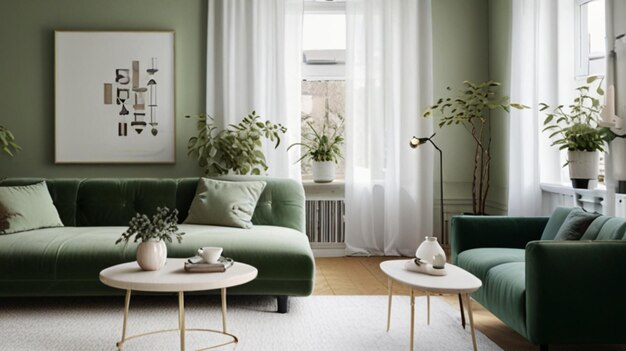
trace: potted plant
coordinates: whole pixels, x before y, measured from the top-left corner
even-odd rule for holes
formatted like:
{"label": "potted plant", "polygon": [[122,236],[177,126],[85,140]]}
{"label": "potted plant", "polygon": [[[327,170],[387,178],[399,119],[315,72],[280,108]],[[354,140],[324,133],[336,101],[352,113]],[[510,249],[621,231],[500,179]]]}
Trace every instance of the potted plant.
{"label": "potted plant", "polygon": [[[472,177],[472,206],[473,214],[485,214],[486,201],[490,187],[490,169],[492,157],[491,150],[491,135],[485,131],[488,122],[487,111],[501,109],[507,112],[512,108],[523,109],[529,107],[518,103],[511,103],[508,96],[499,96],[496,90],[501,84],[494,81],[487,81],[479,83],[464,81],[462,90],[450,96],[439,98],[436,103],[423,113],[423,117],[429,117],[433,115],[440,115],[439,127],[462,124],[470,134],[475,144],[474,163]],[[453,90],[447,87],[448,92]]]}
{"label": "potted plant", "polygon": [[280,145],[280,133],[284,133],[288,130],[280,124],[275,124],[269,121],[260,121],[260,117],[254,111],[237,124],[230,124],[226,129],[219,131],[215,125],[212,117],[204,114],[197,116],[197,125],[198,135],[190,138],[188,142],[188,155],[197,158],[199,166],[203,168],[206,175],[211,176],[225,175],[231,172],[242,175],[249,174],[258,175],[268,170],[264,154],[262,150],[262,139],[266,138],[275,143],[275,149]]}
{"label": "potted plant", "polygon": [[165,264],[167,257],[167,248],[164,241],[172,242],[174,237],[180,243],[184,234],[178,231],[178,209],[171,210],[166,207],[158,207],[156,213],[150,218],[145,214],[138,213],[129,221],[129,227],[116,242],[117,245],[121,242],[127,243],[134,235],[134,242],[142,241],[137,248],[136,256],[138,264],[143,270],[152,271],[161,269]]}
{"label": "potted plant", "polygon": [[343,126],[344,120],[341,115],[337,115],[337,121],[331,121],[329,113],[327,113],[324,118],[321,129],[317,129],[312,121],[310,116],[306,115],[303,119],[308,128],[302,135],[302,142],[289,145],[288,150],[295,146],[301,146],[303,153],[298,162],[305,160],[311,160],[313,177],[314,182],[319,183],[325,183],[332,182],[335,178],[335,167],[340,158],[343,158],[341,148],[344,141],[343,132]]}
{"label": "potted plant", "polygon": [[0,125],[0,147],[2,150],[2,152],[12,157],[14,156],[14,153],[21,150],[21,147],[15,143],[15,138],[13,134],[10,130],[5,127]]}
{"label": "potted plant", "polygon": [[601,85],[603,79],[596,76],[592,76],[587,79],[587,84],[577,88],[578,95],[570,106],[559,105],[553,108],[542,102],[539,106],[541,112],[550,109],[543,123],[545,127],[542,131],[550,133],[549,138],[554,139],[551,146],[558,146],[560,150],[568,150],[567,162],[563,166],[569,165],[569,172],[573,187],[587,189],[590,181],[598,178],[598,152],[604,152],[605,143],[609,142],[615,138],[615,134],[608,128],[600,126],[602,106],[599,99],[590,94],[591,83],[598,82],[595,92],[600,96],[605,95]]}

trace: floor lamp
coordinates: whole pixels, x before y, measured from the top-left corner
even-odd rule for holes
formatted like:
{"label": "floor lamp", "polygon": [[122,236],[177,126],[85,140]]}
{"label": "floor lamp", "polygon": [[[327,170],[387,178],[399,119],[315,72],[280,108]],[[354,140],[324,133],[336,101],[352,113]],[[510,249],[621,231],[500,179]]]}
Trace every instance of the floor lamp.
{"label": "floor lamp", "polygon": [[[444,227],[444,216],[443,183],[443,164],[442,151],[431,139],[437,134],[435,133],[428,137],[418,138],[414,136],[410,141],[410,147],[414,149],[425,143],[430,142],[433,146],[439,153],[440,163],[440,215],[440,221],[442,241],[443,243]],[[462,294],[458,294],[461,313],[462,325],[465,329],[465,317],[461,295]]]}
{"label": "floor lamp", "polygon": [[428,137],[424,137],[420,138],[414,137],[410,140],[410,147],[414,149],[425,143],[430,142],[439,153],[440,162],[439,166],[440,170],[440,221],[442,241],[443,243],[444,227],[444,222],[443,189],[443,174],[442,170],[443,168],[442,151],[431,139],[437,134],[435,133]]}

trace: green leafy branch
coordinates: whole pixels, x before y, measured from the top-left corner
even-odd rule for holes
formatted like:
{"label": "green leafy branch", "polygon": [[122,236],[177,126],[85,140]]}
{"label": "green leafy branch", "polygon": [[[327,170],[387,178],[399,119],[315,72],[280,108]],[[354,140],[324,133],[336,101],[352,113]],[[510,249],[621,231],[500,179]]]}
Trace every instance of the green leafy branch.
{"label": "green leafy branch", "polygon": [[332,161],[337,163],[339,159],[343,158],[341,148],[341,146],[344,142],[343,132],[344,128],[344,119],[342,115],[337,115],[339,122],[331,122],[327,115],[319,131],[310,120],[311,116],[307,115],[303,119],[308,126],[309,131],[302,134],[302,142],[291,144],[288,148],[288,150],[295,146],[301,146],[304,152],[297,162],[308,159],[318,162]]}
{"label": "green leafy branch", "polygon": [[117,244],[122,242],[127,243],[134,235],[134,242],[144,242],[150,239],[156,239],[166,241],[171,243],[175,237],[180,244],[184,233],[178,232],[178,209],[171,210],[166,207],[157,207],[157,212],[150,218],[145,214],[137,213],[129,222],[129,227],[114,244]]}
{"label": "green leafy branch", "polygon": [[570,106],[559,105],[553,108],[545,103],[539,103],[539,111],[544,111],[549,110],[543,123],[544,127],[543,131],[550,133],[548,138],[553,139],[552,146],[558,146],[559,150],[582,151],[604,151],[606,143],[614,139],[617,136],[610,129],[599,125],[602,110],[604,106],[600,103],[600,99],[591,95],[591,83],[598,81],[597,85],[595,89],[596,96],[604,96],[604,91],[601,87],[603,78],[596,76],[592,76],[587,79],[587,84],[577,88],[578,95]]}
{"label": "green leafy branch", "polygon": [[16,152],[22,149],[19,145],[15,143],[15,139],[14,135],[10,130],[3,126],[0,126],[0,147],[4,153],[12,157],[13,157]]}
{"label": "green leafy branch", "polygon": [[188,142],[188,155],[197,158],[199,166],[203,168],[206,175],[214,176],[227,174],[231,171],[236,174],[248,174],[259,175],[269,169],[262,148],[262,138],[268,139],[275,144],[276,149],[279,145],[281,140],[279,136],[288,130],[280,124],[275,124],[269,121],[261,121],[257,113],[253,111],[239,123],[230,125],[226,129],[218,130],[212,117],[204,114],[197,116],[197,136],[191,137]]}

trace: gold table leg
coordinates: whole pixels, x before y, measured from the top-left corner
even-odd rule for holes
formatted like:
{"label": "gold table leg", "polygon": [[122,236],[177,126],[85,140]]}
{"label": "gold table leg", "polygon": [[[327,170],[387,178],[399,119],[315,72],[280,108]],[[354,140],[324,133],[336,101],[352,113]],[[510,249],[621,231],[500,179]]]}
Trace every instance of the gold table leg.
{"label": "gold table leg", "polygon": [[131,295],[131,289],[127,290],[126,291],[124,309],[124,314],[123,325],[122,336],[120,341],[116,343],[117,348],[121,350],[122,346],[126,339],[127,320],[128,318],[129,307]]}
{"label": "gold table leg", "polygon": [[179,302],[179,322],[180,344],[180,350],[183,351],[185,350],[185,321],[184,300],[184,293],[180,290],[178,294]]}
{"label": "gold table leg", "polygon": [[116,343],[118,350],[121,350],[124,343],[129,340],[151,335],[170,332],[178,332],[180,335],[180,350],[185,351],[185,335],[186,331],[205,332],[215,333],[229,336],[232,340],[215,345],[200,349],[198,351],[208,350],[221,347],[226,345],[238,343],[238,338],[234,335],[230,334],[226,332],[226,289],[222,289],[222,296],[223,330],[222,332],[217,330],[196,328],[192,329],[186,329],[185,322],[184,295],[183,291],[178,291],[179,307],[179,311],[178,315],[179,321],[179,325],[177,329],[169,329],[152,331],[127,337],[126,334],[127,324],[131,294],[131,290],[126,291],[122,336],[121,340]]}
{"label": "gold table leg", "polygon": [[463,294],[465,307],[468,313],[469,320],[472,339],[473,349],[475,351],[477,351],[477,346],[475,332],[474,328],[473,315],[469,294]]}
{"label": "gold table leg", "polygon": [[223,329],[223,333],[227,333],[227,310],[226,303],[227,305],[226,298],[226,288],[222,288],[221,291],[221,301]]}
{"label": "gold table leg", "polygon": [[414,308],[415,304],[415,298],[413,289],[411,287],[410,292],[410,299],[411,311],[410,332],[410,350],[412,351],[413,350],[414,342],[414,316],[415,312]]}
{"label": "gold table leg", "polygon": [[430,325],[430,292],[427,292],[427,325]]}
{"label": "gold table leg", "polygon": [[391,309],[392,305],[392,296],[393,280],[390,278],[388,278],[388,307],[387,330],[385,331],[389,332],[390,328]]}

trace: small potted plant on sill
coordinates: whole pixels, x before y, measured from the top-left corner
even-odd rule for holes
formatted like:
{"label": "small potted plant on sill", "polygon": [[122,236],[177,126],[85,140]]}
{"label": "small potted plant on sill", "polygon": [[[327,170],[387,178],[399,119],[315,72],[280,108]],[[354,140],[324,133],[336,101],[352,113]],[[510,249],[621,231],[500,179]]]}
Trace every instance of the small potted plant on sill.
{"label": "small potted plant on sill", "polygon": [[172,242],[174,237],[180,243],[184,234],[178,231],[177,223],[178,221],[178,209],[171,210],[166,207],[158,207],[156,213],[150,218],[145,214],[138,213],[129,221],[129,227],[116,242],[117,245],[122,242],[127,243],[134,235],[134,242],[142,241],[137,248],[136,256],[139,265],[143,270],[150,271],[160,270],[165,264],[167,257],[167,248],[164,241]]}
{"label": "small potted plant on sill", "polygon": [[305,116],[304,121],[308,127],[308,131],[302,134],[302,142],[289,145],[288,150],[295,146],[301,146],[303,153],[298,162],[308,159],[312,161],[312,170],[314,183],[331,183],[335,178],[335,167],[339,159],[343,158],[341,148],[344,141],[343,132],[343,126],[344,120],[341,115],[337,115],[337,122],[331,121],[329,114],[327,112],[322,124],[321,129],[317,129],[312,121],[310,116]]}
{"label": "small potted plant on sill", "polygon": [[560,150],[568,150],[567,162],[562,167],[569,165],[569,172],[573,187],[585,189],[589,188],[589,181],[597,179],[598,175],[598,160],[599,152],[604,152],[605,144],[617,137],[610,129],[599,125],[601,118],[602,106],[599,99],[590,94],[591,84],[596,81],[598,82],[595,91],[598,96],[603,96],[604,92],[601,86],[603,78],[592,76],[587,79],[587,85],[583,85],[577,88],[578,95],[570,106],[559,105],[552,108],[547,104],[543,103],[539,105],[540,111],[549,111],[543,123],[545,127],[542,131],[550,133],[549,138],[553,139],[552,146],[558,146]]}
{"label": "small potted plant on sill", "polygon": [[235,174],[244,175],[248,174],[260,175],[269,169],[262,148],[262,138],[268,139],[275,144],[276,149],[280,143],[280,133],[284,134],[287,130],[284,126],[267,121],[260,121],[261,117],[253,110],[248,116],[244,117],[239,124],[231,124],[225,129],[219,131],[212,117],[205,114],[197,116],[197,135],[190,138],[188,142],[188,155],[197,158],[199,166],[204,169],[206,176],[216,176],[225,175],[231,172]]}

